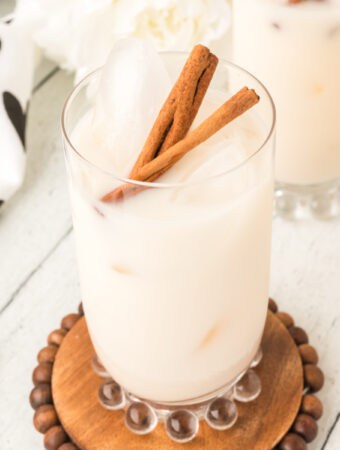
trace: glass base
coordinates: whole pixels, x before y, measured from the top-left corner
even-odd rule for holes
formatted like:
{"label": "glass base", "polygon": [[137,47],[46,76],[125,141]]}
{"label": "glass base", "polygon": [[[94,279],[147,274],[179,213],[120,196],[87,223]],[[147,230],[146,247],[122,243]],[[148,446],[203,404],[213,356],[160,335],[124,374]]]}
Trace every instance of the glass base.
{"label": "glass base", "polygon": [[141,435],[147,434],[153,431],[158,423],[164,423],[166,431],[170,439],[179,443],[185,443],[194,439],[198,432],[200,420],[205,420],[210,427],[216,430],[226,430],[230,428],[236,423],[238,416],[238,410],[235,402],[249,402],[255,400],[261,393],[261,380],[253,369],[259,364],[262,358],[262,351],[259,349],[248,369],[233,381],[201,401],[198,399],[185,405],[178,403],[157,403],[138,398],[125,390],[111,378],[104,376],[105,370],[95,354],[93,358],[92,368],[97,374],[105,379],[99,387],[98,394],[100,404],[105,408],[113,411],[125,409],[125,425],[131,432]]}
{"label": "glass base", "polygon": [[275,193],[275,214],[287,219],[295,220],[310,217],[326,220],[332,219],[340,216],[340,179],[329,182],[316,185],[297,185],[277,182]]}

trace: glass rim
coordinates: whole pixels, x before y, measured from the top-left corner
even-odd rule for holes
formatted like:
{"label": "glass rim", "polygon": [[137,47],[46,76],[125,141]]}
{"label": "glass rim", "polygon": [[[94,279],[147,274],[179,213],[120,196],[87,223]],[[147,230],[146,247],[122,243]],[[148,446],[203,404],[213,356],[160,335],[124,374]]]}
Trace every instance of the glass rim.
{"label": "glass rim", "polygon": [[[104,169],[81,154],[74,146],[67,130],[66,119],[68,110],[79,92],[88,81],[102,70],[104,66],[99,67],[88,74],[76,84],[65,100],[61,116],[61,123],[62,133],[68,145],[75,155],[88,165],[106,176],[111,177],[123,183],[151,188],[173,188],[194,186],[218,179],[229,174],[237,171],[247,164],[260,153],[272,137],[274,133],[276,122],[276,108],[271,95],[265,85],[257,78],[247,70],[233,63],[222,58],[219,58],[219,63],[237,70],[247,75],[257,83],[264,91],[269,101],[272,114],[272,119],[270,128],[263,141],[252,153],[239,163],[233,167],[222,172],[204,177],[198,180],[184,182],[170,183],[151,182],[139,181],[118,175],[110,171]],[[160,51],[160,55],[169,55],[188,56],[190,53],[183,51]]]}

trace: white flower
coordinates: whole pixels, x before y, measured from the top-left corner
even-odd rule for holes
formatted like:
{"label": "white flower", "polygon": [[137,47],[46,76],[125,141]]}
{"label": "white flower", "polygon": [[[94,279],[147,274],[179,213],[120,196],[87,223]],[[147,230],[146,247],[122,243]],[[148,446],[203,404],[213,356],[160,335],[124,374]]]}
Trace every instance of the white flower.
{"label": "white flower", "polygon": [[158,50],[189,50],[198,42],[208,45],[222,37],[230,26],[230,7],[227,0],[19,0],[17,11],[18,18],[31,28],[35,42],[45,51],[46,55],[53,59],[66,69],[77,71],[78,78],[104,63],[114,43],[122,36],[133,36],[152,40]]}

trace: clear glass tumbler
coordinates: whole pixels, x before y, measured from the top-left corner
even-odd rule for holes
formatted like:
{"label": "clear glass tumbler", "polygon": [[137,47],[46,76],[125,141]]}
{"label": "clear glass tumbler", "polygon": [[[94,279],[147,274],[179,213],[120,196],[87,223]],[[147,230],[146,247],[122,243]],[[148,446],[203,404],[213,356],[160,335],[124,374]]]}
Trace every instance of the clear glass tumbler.
{"label": "clear glass tumbler", "polygon": [[[127,407],[146,408],[138,415],[150,414],[146,429],[126,419],[128,427],[138,433],[150,432],[157,417],[167,421],[169,435],[180,443],[191,439],[197,430],[197,420],[205,416],[209,422],[206,409],[216,397],[222,395],[230,409],[228,427],[237,416],[230,394],[233,386],[256,360],[267,313],[273,192],[273,160],[275,113],[272,100],[264,86],[250,74],[227,62],[221,60],[210,88],[220,91],[225,99],[245,85],[254,88],[262,99],[249,114],[261,130],[260,137],[230,170],[189,183],[166,184],[158,182],[144,183],[122,178],[95,165],[84,157],[73,141],[73,132],[79,121],[93,106],[93,93],[100,77],[100,69],[87,77],[76,87],[67,100],[62,119],[63,136],[68,173],[82,298],[89,331],[96,353],[104,368],[103,375],[109,374],[115,381],[104,381],[99,395],[102,403],[109,408]],[[99,198],[124,182],[145,189],[136,195],[113,203],[103,203]],[[179,435],[171,430],[171,414],[190,414],[191,434]],[[175,79],[188,56],[183,53],[165,53],[164,60],[171,76]],[[259,392],[244,393],[244,401],[254,398]],[[256,392],[260,386],[250,373]],[[218,423],[215,428],[226,428],[225,424]]]}
{"label": "clear glass tumbler", "polygon": [[311,215],[322,218],[331,218],[340,214],[340,129],[339,125],[340,109],[340,4],[339,0],[319,1],[305,1],[291,5],[288,0],[282,1],[256,0],[233,0],[233,55],[235,62],[242,65],[261,79],[269,89],[276,104],[277,115],[276,177],[277,183],[276,198],[277,212],[291,218]]}

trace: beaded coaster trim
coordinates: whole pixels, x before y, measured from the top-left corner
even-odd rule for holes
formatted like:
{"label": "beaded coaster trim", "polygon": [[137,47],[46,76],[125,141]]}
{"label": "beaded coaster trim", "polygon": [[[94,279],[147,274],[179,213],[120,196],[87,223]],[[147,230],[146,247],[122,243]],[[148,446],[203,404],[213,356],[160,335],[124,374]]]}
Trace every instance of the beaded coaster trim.
{"label": "beaded coaster trim", "polygon": [[[274,450],[307,450],[307,444],[311,442],[316,438],[318,430],[317,421],[322,416],[323,410],[322,403],[314,394],[322,388],[324,381],[324,374],[318,366],[318,355],[314,347],[310,346],[307,333],[301,328],[295,325],[293,318],[287,313],[279,311],[275,300],[269,299],[268,307],[285,326],[288,330],[298,348],[303,365],[304,381],[304,389],[299,412],[291,428]],[[66,315],[61,322],[61,328],[51,332],[47,339],[48,345],[39,351],[37,358],[38,366],[34,369],[32,378],[34,386],[30,394],[30,403],[35,412],[33,421],[35,429],[44,435],[44,445],[47,450],[78,450],[77,446],[73,443],[60,423],[57,412],[53,403],[51,382],[53,366],[59,347],[66,335],[74,325],[83,315],[82,304],[79,304],[78,313]]]}

